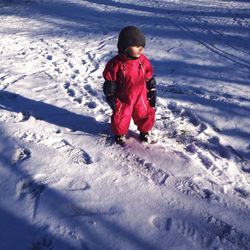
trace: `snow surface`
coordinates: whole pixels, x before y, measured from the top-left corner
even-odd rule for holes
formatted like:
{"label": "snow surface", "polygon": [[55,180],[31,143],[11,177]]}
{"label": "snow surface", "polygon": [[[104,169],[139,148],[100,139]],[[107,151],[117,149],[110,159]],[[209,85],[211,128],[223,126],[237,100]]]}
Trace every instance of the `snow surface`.
{"label": "snow surface", "polygon": [[[125,1],[99,0],[88,1],[74,0],[13,0],[0,2],[0,173],[0,250],[44,249],[144,249],[250,249],[250,65],[250,1],[188,0],[132,0]],[[157,120],[151,134],[152,144],[146,145],[138,142],[136,127],[132,123],[125,149],[113,144],[109,125],[111,112],[105,101],[102,91],[102,72],[107,61],[116,54],[117,33],[124,25],[138,25],[146,33],[147,43],[145,53],[152,61],[157,81]]]}

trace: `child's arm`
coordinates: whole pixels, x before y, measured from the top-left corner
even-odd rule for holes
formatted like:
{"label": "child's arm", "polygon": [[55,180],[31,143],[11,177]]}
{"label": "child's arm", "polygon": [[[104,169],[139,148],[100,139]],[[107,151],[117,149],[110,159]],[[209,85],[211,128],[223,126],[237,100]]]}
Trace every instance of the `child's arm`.
{"label": "child's arm", "polygon": [[145,57],[145,67],[146,71],[145,73],[147,89],[147,97],[149,101],[150,106],[155,107],[156,101],[156,81],[154,77],[153,76],[153,68],[149,60]]}
{"label": "child's arm", "polygon": [[147,86],[147,97],[149,101],[150,106],[155,107],[156,101],[156,81],[154,77],[153,77],[148,81],[146,82]]}
{"label": "child's arm", "polygon": [[106,100],[109,105],[114,112],[116,111],[116,93],[117,89],[116,78],[116,68],[115,64],[112,59],[111,61],[108,62],[103,73],[103,78],[104,76],[105,81],[103,85],[103,91],[106,97]]}
{"label": "child's arm", "polygon": [[116,83],[113,81],[111,81],[105,80],[103,87],[103,91],[106,97],[106,100],[109,105],[114,112],[116,111],[116,105],[115,107],[116,99]]}

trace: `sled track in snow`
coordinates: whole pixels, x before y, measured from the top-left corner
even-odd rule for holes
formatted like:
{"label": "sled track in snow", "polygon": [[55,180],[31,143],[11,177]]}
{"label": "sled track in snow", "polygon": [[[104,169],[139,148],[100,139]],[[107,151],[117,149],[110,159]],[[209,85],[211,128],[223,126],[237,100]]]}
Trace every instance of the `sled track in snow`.
{"label": "sled track in snow", "polygon": [[[188,19],[191,21],[196,21],[199,28],[204,30],[207,33],[205,34],[210,34],[214,36],[216,39],[217,40],[221,40],[225,46],[230,48],[234,50],[236,52],[240,52],[242,57],[250,55],[250,53],[248,50],[244,50],[243,48],[236,47],[237,41],[238,43],[238,38],[235,37],[229,34],[225,34],[220,31],[217,30],[213,25],[214,24],[209,24],[208,21],[206,21],[199,17],[195,17],[193,16]],[[232,40],[235,41],[233,44]]]}
{"label": "sled track in snow", "polygon": [[218,45],[215,45],[211,43],[206,42],[203,38],[186,26],[179,24],[178,21],[174,21],[173,18],[166,17],[169,21],[171,23],[189,36],[191,36],[194,40],[198,42],[209,50],[218,55],[223,57],[228,60],[241,66],[249,70],[250,68],[250,63],[249,61],[244,59],[245,58],[240,58],[232,53],[218,47]]}

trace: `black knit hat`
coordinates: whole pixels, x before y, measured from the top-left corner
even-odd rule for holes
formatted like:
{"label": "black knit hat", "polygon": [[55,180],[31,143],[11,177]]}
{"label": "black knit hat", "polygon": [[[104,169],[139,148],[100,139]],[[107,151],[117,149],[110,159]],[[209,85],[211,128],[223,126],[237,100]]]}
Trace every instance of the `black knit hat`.
{"label": "black knit hat", "polygon": [[118,51],[122,53],[125,52],[126,49],[131,46],[141,46],[145,47],[146,42],[145,41],[145,37],[144,35],[137,27],[133,26],[127,26],[122,29],[119,34],[117,46],[118,47]]}

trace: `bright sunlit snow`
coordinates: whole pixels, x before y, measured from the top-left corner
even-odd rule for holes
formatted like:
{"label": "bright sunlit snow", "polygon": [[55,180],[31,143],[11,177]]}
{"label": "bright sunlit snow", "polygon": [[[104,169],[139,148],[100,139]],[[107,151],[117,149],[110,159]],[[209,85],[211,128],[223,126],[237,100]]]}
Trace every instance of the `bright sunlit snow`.
{"label": "bright sunlit snow", "polygon": [[[245,249],[250,249],[250,42],[250,2],[245,0],[182,0],[119,0],[0,0],[0,230],[0,250],[83,250],[126,250]],[[153,65],[157,82],[157,117],[155,126],[151,133],[152,144],[139,143],[135,125],[131,124],[125,149],[114,144],[110,129],[111,110],[105,101],[102,89],[103,80],[102,75],[105,65],[117,52],[116,44],[119,31],[126,25],[136,25],[146,34],[146,53]]]}

